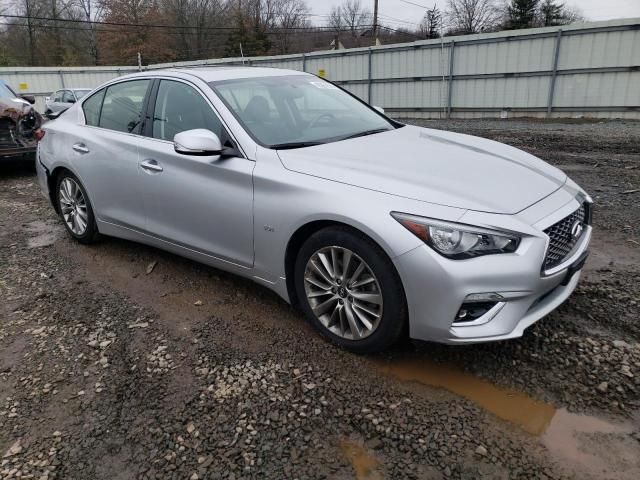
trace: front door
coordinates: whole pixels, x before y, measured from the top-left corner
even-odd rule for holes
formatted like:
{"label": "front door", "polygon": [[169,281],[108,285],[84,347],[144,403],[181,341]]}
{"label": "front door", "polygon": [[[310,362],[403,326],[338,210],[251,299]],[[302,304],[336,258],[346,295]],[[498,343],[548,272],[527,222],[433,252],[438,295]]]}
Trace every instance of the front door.
{"label": "front door", "polygon": [[255,165],[253,161],[238,157],[216,157],[183,155],[175,152],[172,138],[179,132],[199,128],[205,128],[217,134],[223,142],[228,136],[219,118],[208,101],[194,86],[181,81],[160,80],[155,101],[151,100],[152,123],[147,130],[148,137],[139,143],[139,168],[141,175],[141,192],[144,199],[147,232],[159,238],[214,257],[220,260],[244,266],[253,266],[253,190],[252,173]]}

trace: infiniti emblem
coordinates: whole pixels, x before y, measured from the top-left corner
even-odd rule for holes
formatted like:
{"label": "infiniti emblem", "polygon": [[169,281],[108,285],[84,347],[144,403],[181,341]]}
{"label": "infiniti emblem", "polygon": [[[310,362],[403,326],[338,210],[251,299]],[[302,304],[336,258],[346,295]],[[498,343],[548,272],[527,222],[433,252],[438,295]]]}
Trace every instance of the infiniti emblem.
{"label": "infiniti emblem", "polygon": [[583,226],[581,222],[580,221],[576,221],[573,225],[571,229],[571,235],[573,239],[575,239],[579,238],[583,230]]}

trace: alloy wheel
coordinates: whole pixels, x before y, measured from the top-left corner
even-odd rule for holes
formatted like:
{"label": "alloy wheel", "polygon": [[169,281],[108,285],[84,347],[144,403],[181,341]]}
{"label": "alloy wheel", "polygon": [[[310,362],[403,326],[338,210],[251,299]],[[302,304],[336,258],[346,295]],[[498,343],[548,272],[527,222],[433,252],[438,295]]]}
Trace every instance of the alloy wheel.
{"label": "alloy wheel", "polygon": [[383,311],[383,297],[379,282],[371,269],[363,259],[349,249],[337,246],[329,246],[316,251],[308,260],[304,275],[305,292],[310,306],[314,314],[324,327],[334,334],[349,340],[360,340],[372,334],[379,325]]}
{"label": "alloy wheel", "polygon": [[76,235],[81,236],[86,232],[88,225],[88,212],[86,200],[80,187],[76,181],[69,177],[65,177],[60,183],[59,192],[59,197],[60,209],[63,219],[70,230]]}

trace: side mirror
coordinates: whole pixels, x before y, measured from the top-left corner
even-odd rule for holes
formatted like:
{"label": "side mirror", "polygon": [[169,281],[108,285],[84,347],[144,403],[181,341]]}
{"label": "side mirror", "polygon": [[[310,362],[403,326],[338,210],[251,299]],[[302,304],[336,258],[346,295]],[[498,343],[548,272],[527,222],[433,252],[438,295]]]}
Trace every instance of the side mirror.
{"label": "side mirror", "polygon": [[69,99],[67,103],[73,104],[76,103],[76,100],[72,98],[73,99]]}
{"label": "side mirror", "polygon": [[21,95],[21,98],[25,100],[31,104],[35,104],[36,102],[35,96],[33,95]]}
{"label": "side mirror", "polygon": [[377,111],[382,114],[385,114],[385,112],[384,108],[383,108],[379,106],[373,106],[373,108]]}
{"label": "side mirror", "polygon": [[206,129],[194,129],[181,132],[174,136],[174,148],[176,152],[185,155],[210,156],[221,155],[223,150],[220,140],[216,134]]}

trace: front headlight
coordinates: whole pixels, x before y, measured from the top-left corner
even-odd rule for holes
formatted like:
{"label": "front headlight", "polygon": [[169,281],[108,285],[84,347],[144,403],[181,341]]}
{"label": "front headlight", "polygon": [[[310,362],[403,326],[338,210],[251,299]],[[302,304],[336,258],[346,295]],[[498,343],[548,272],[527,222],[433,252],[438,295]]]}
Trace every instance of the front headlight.
{"label": "front headlight", "polygon": [[495,231],[467,225],[441,221],[397,212],[390,213],[397,221],[441,255],[449,258],[458,259],[470,258],[481,255],[515,252],[520,242],[520,237],[511,233]]}

